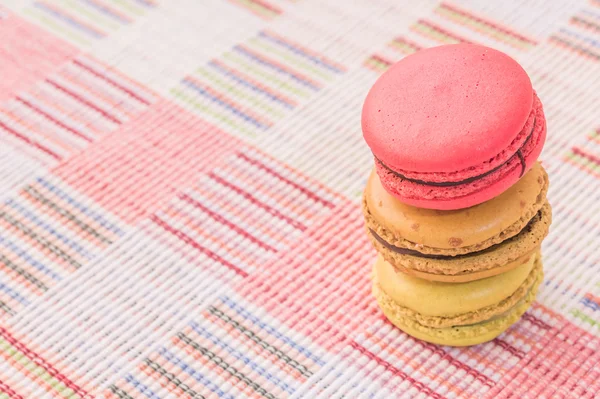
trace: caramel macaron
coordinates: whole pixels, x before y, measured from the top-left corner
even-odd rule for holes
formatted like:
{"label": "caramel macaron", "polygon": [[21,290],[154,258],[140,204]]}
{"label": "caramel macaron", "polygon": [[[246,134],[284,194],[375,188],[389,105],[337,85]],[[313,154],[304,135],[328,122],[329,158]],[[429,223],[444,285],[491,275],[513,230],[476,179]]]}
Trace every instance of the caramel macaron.
{"label": "caramel macaron", "polygon": [[364,193],[363,210],[370,239],[383,258],[400,271],[426,280],[455,283],[472,281],[497,275],[515,268],[527,261],[538,249],[549,228],[551,221],[551,209],[546,197],[549,183],[547,175],[541,164],[537,163],[519,181],[499,196],[469,208],[447,211],[419,208],[401,202],[385,190],[376,172],[371,173]]}

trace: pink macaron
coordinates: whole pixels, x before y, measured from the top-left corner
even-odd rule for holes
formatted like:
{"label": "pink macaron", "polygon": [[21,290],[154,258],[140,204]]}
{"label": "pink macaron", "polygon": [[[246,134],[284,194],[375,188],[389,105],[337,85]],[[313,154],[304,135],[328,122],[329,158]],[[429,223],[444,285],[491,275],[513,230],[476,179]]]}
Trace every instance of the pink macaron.
{"label": "pink macaron", "polygon": [[533,165],[540,154],[546,138],[546,124],[541,102],[534,91],[529,77],[520,65],[506,54],[483,46],[467,44],[456,44],[425,49],[405,58],[394,65],[377,80],[367,95],[362,112],[362,128],[365,140],[374,154],[377,172],[385,189],[404,203],[419,207],[446,210],[465,208],[481,203],[499,195],[520,179]]}

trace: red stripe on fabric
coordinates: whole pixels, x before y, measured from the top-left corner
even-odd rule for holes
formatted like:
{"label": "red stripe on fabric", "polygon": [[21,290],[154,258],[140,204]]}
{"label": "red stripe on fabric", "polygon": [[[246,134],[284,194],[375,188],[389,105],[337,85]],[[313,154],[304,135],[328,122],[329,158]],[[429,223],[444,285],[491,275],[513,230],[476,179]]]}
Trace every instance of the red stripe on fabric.
{"label": "red stripe on fabric", "polygon": [[593,294],[588,292],[583,296],[587,299],[599,305],[600,305],[600,297],[598,297],[594,295]]}
{"label": "red stripe on fabric", "polygon": [[92,103],[76,93],[64,87],[49,79],[46,79],[46,82],[63,92],[72,97],[81,103],[94,110],[99,113],[107,119],[117,124],[121,124],[122,122],[112,115],[106,111]]}
{"label": "red stripe on fabric", "polygon": [[292,186],[306,195],[310,198],[317,202],[319,202],[329,208],[333,208],[335,205],[331,202],[327,200],[322,198],[308,189],[302,186],[283,176],[279,173],[258,160],[253,159],[249,157],[243,153],[238,153],[237,156],[265,171],[277,178],[277,179],[286,183]]}
{"label": "red stripe on fabric", "polygon": [[236,225],[217,213],[212,211],[208,208],[188,195],[186,194],[180,194],[179,198],[187,202],[197,208],[201,210],[208,215],[218,222],[223,224],[257,245],[266,250],[274,252],[277,252],[277,250],[266,243],[260,240],[249,233],[240,227]]}
{"label": "red stripe on fabric", "polygon": [[21,395],[17,394],[13,389],[1,380],[0,381],[0,392],[6,393],[10,398],[19,399],[24,399]]}
{"label": "red stripe on fabric", "polygon": [[403,43],[415,49],[415,50],[419,50],[422,49],[422,46],[418,45],[411,41],[406,39],[403,37],[398,37],[394,39],[393,42],[400,43],[400,44]]}
{"label": "red stripe on fabric", "polygon": [[520,359],[522,359],[525,355],[525,353],[499,338],[497,338],[492,341],[493,342],[514,356]]}
{"label": "red stripe on fabric", "polygon": [[444,2],[441,5],[442,8],[446,8],[450,10],[454,11],[460,14],[471,18],[479,22],[483,23],[511,36],[515,37],[531,44],[536,44],[538,43],[534,40],[526,37],[518,33],[501,26],[496,23],[486,19],[476,16],[461,9],[457,7]]}
{"label": "red stripe on fabric", "polygon": [[4,328],[0,327],[0,335],[6,339],[9,343],[37,365],[43,368],[52,376],[61,382],[66,386],[82,397],[87,397],[88,393],[65,376],[57,370],[45,360],[16,339]]}
{"label": "red stripe on fabric", "polygon": [[440,356],[439,363],[445,359],[452,365],[458,369],[462,369],[469,375],[483,383],[485,385],[491,388],[496,384],[485,375],[465,364],[461,362],[457,359],[453,357],[450,353],[445,351],[438,346],[422,341],[422,345]]}
{"label": "red stripe on fabric", "polygon": [[106,76],[86,65],[75,59],[73,62],[76,65],[89,72],[96,77],[100,78],[108,83],[112,86],[124,92],[135,99],[144,104],[148,106],[152,104],[147,100],[141,97],[131,90],[117,83],[110,79]]}
{"label": "red stripe on fabric", "polygon": [[421,19],[418,22],[419,24],[424,25],[449,37],[464,43],[472,43],[472,42],[452,33],[442,28],[437,25],[425,20]]}
{"label": "red stripe on fabric", "polygon": [[245,191],[241,189],[235,185],[226,181],[215,174],[213,172],[209,173],[209,177],[217,182],[222,185],[232,190],[238,194],[242,196],[254,204],[270,213],[271,214],[286,222],[299,230],[304,231],[306,230],[306,226],[284,215],[279,211],[264,203],[260,201],[256,198]]}
{"label": "red stripe on fabric", "polygon": [[551,326],[540,319],[529,313],[525,313],[522,317],[523,319],[528,321],[542,329],[548,330],[552,329],[552,326]]}
{"label": "red stripe on fabric", "polygon": [[549,39],[549,41],[556,44],[560,47],[584,56],[585,57],[590,57],[595,60],[600,60],[600,54],[597,54],[589,50],[588,49],[573,42],[569,41],[569,39],[562,37],[554,33]]}
{"label": "red stripe on fabric", "polygon": [[578,16],[573,16],[570,21],[572,23],[576,25],[590,30],[594,33],[596,33],[600,32],[600,25],[597,24],[591,21],[589,21]]}
{"label": "red stripe on fabric", "polygon": [[585,158],[594,163],[598,165],[600,165],[600,157],[598,157],[592,154],[585,152],[579,148],[577,147],[572,147],[572,152],[580,156]]}
{"label": "red stripe on fabric", "polygon": [[370,359],[383,366],[387,370],[398,376],[404,380],[408,381],[416,388],[421,392],[427,395],[437,399],[442,399],[443,397],[429,388],[405,373],[395,367],[388,362],[371,352],[354,340],[350,342],[350,346],[362,354],[366,356]]}
{"label": "red stripe on fabric", "polygon": [[[451,364],[457,368],[457,369],[461,369],[490,388],[496,384],[485,375],[467,365],[463,363],[459,360],[455,358],[448,352],[444,351],[441,347],[424,341],[420,341],[421,345],[426,348],[439,355],[440,357],[439,363],[445,359]],[[395,328],[394,324],[389,321],[384,315],[380,320],[381,320],[390,327]]]}
{"label": "red stripe on fabric", "polygon": [[266,9],[267,9],[278,14],[281,14],[282,12],[283,11],[279,8],[264,1],[258,0],[250,0],[251,2],[259,5]]}
{"label": "red stripe on fabric", "polygon": [[[252,5],[248,5],[244,3],[240,0],[227,0],[237,6],[243,7],[250,12],[255,15],[265,20],[267,20],[273,17],[272,12],[270,10],[263,8],[252,7]],[[266,11],[266,16],[265,14]]]}
{"label": "red stripe on fabric", "polygon": [[247,272],[239,268],[221,257],[209,249],[202,246],[196,242],[190,237],[181,231],[174,228],[164,221],[155,215],[151,215],[150,219],[161,227],[166,231],[174,235],[183,241],[187,244],[198,250],[206,255],[210,258],[220,263],[236,273],[244,277],[248,276]]}
{"label": "red stripe on fabric", "polygon": [[394,62],[387,60],[378,55],[375,54],[370,57],[370,58],[375,60],[381,63],[383,63],[389,66],[390,64],[391,66]]}
{"label": "red stripe on fabric", "polygon": [[92,139],[86,136],[82,133],[72,128],[55,118],[51,115],[45,112],[31,103],[20,97],[16,97],[16,100],[20,102],[26,106],[62,128],[87,141],[92,143]]}
{"label": "red stripe on fabric", "polygon": [[0,123],[0,128],[2,128],[6,131],[19,139],[49,155],[59,161],[63,158],[43,145],[18,132],[1,122]]}

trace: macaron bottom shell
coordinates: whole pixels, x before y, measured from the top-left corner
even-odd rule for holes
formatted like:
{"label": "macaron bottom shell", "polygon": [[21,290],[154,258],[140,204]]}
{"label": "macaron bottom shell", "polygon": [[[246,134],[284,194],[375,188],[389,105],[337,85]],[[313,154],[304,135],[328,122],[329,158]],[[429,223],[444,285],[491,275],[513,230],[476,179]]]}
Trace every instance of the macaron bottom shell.
{"label": "macaron bottom shell", "polygon": [[472,324],[468,324],[443,328],[436,328],[423,325],[416,320],[406,316],[399,310],[399,306],[393,300],[379,285],[376,274],[374,275],[372,290],[379,306],[388,320],[397,327],[409,335],[427,342],[441,345],[454,346],[470,346],[490,341],[501,334],[520,319],[523,314],[527,311],[535,299],[539,287],[543,279],[542,261],[538,258],[532,273],[536,273],[536,278],[531,288],[517,304],[505,312],[490,319]]}
{"label": "macaron bottom shell", "polygon": [[531,170],[512,187],[501,195],[482,204],[462,210],[443,211],[418,208],[402,203],[385,190],[377,174],[372,172],[367,182],[362,203],[367,235],[377,252],[398,269],[407,274],[433,281],[461,283],[501,274],[517,266],[519,261],[536,250],[548,233],[552,218],[552,211],[546,196],[549,185],[548,175],[540,164],[536,163]]}
{"label": "macaron bottom shell", "polygon": [[491,250],[458,256],[448,259],[430,259],[408,255],[399,254],[377,240],[370,231],[367,231],[371,242],[376,250],[390,263],[400,270],[405,269],[411,269],[410,273],[416,270],[415,276],[434,281],[459,282],[470,281],[485,277],[490,277],[507,271],[507,266],[511,265],[516,266],[515,262],[536,249],[548,233],[552,218],[550,205],[546,203],[526,228],[519,234],[497,245]]}

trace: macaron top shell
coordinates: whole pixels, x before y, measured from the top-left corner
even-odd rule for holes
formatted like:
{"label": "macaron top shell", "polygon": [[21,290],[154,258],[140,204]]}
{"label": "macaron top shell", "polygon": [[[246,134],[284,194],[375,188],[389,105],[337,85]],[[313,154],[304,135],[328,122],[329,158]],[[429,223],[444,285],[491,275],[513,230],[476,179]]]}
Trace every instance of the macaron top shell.
{"label": "macaron top shell", "polygon": [[474,311],[496,304],[511,295],[524,283],[534,266],[536,256],[532,256],[523,264],[505,273],[479,280],[463,283],[448,283],[429,281],[399,272],[379,255],[374,266],[378,281],[384,291],[398,304],[427,316],[450,316]]}
{"label": "macaron top shell", "polygon": [[365,140],[377,158],[392,170],[425,173],[450,173],[480,166],[496,157],[509,147],[522,130],[531,114],[534,93],[529,77],[520,65],[506,54],[483,46],[467,44],[456,44],[425,49],[405,58],[393,66],[378,79],[368,94],[362,110],[362,128]]}

